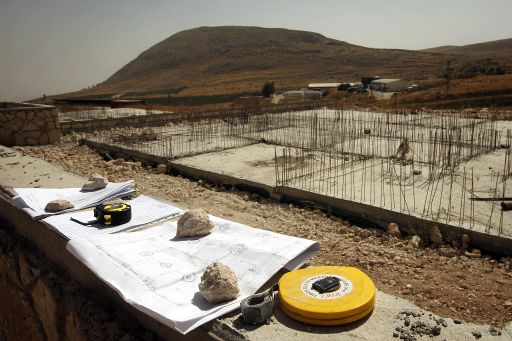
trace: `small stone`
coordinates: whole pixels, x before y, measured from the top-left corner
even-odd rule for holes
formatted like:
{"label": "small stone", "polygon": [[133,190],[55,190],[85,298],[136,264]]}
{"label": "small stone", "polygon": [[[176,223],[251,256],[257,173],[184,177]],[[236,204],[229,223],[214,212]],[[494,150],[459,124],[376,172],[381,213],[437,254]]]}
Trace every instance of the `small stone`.
{"label": "small stone", "polygon": [[82,190],[83,191],[94,191],[100,189],[102,189],[106,187],[108,183],[108,180],[104,177],[100,175],[95,174],[91,176],[90,175],[89,181],[91,181],[83,185]]}
{"label": "small stone", "polygon": [[361,237],[356,235],[356,236],[353,237],[353,240],[356,242],[361,242],[362,238]]}
{"label": "small stone", "polygon": [[410,284],[406,284],[406,288],[411,289],[412,287],[412,285]]}
{"label": "small stone", "polygon": [[394,333],[393,331],[393,337],[398,338],[399,337],[399,333],[395,331]]}
{"label": "small stone", "polygon": [[473,331],[472,334],[473,335],[475,339],[480,339],[482,336],[481,332]]}
{"label": "small stone", "polygon": [[437,226],[434,226],[431,231],[430,234],[430,239],[434,246],[438,246],[442,244],[443,240],[442,234]]}
{"label": "small stone", "polygon": [[453,320],[454,324],[462,324],[462,321],[457,319],[455,319]]}
{"label": "small stone", "polygon": [[468,234],[463,234],[461,237],[461,249],[465,251],[467,250],[470,242],[470,238]]}
{"label": "small stone", "polygon": [[407,328],[409,326],[411,322],[409,317],[406,317],[404,320],[404,324]]}
{"label": "small stone", "polygon": [[421,238],[417,235],[414,235],[409,242],[410,244],[411,245],[416,248],[419,248],[421,242]]}
{"label": "small stone", "polygon": [[155,173],[158,174],[165,174],[167,171],[167,166],[164,164],[159,164],[155,169]]}
{"label": "small stone", "polygon": [[495,327],[493,326],[489,326],[489,332],[492,336],[496,336],[500,335],[500,334],[499,330]]}
{"label": "small stone", "polygon": [[74,205],[70,202],[66,200],[57,200],[49,201],[45,207],[45,211],[48,212],[53,213],[62,211],[68,209],[74,208]]}
{"label": "small stone", "polygon": [[122,166],[123,166],[134,169],[142,168],[142,164],[141,162],[137,162],[125,161],[123,163],[122,161]]}
{"label": "small stone", "polygon": [[215,304],[231,300],[237,297],[239,293],[238,282],[235,273],[230,268],[223,264],[219,263],[213,263],[208,266],[201,277],[201,280],[198,286],[201,294],[211,304]]}
{"label": "small stone", "polygon": [[512,302],[510,301],[506,301],[504,304],[505,307],[512,307]]}
{"label": "small stone", "polygon": [[454,257],[458,254],[457,250],[454,249],[450,247],[443,247],[438,250],[440,251],[438,251],[441,256],[450,257]]}
{"label": "small stone", "polygon": [[209,234],[214,225],[210,220],[207,213],[204,209],[194,209],[186,212],[181,216],[177,223],[177,237],[203,236]]}
{"label": "small stone", "polygon": [[117,158],[119,159],[112,160],[112,164],[115,165],[121,165],[126,161],[122,158]]}
{"label": "small stone", "polygon": [[401,238],[401,233],[397,224],[395,223],[389,223],[387,227],[386,233],[391,236],[398,238]]}
{"label": "small stone", "polygon": [[398,285],[396,284],[398,283],[394,280],[392,278],[389,282],[389,285],[394,286]]}
{"label": "small stone", "polygon": [[469,252],[467,251],[466,250],[464,254],[466,257],[473,258],[480,258],[481,256],[481,254]]}

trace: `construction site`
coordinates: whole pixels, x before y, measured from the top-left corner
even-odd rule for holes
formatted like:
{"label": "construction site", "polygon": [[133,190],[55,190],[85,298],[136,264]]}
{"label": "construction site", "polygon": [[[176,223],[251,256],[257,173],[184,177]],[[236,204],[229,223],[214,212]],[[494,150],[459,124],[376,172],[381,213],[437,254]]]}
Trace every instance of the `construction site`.
{"label": "construction site", "polygon": [[263,1],[257,3],[200,1],[143,3],[7,1],[0,12],[2,46],[0,100],[0,341],[21,340],[64,341],[112,340],[255,341],[512,341],[512,40],[511,2],[461,1],[439,5],[426,2],[332,2],[328,3]]}
{"label": "construction site", "polygon": [[[9,170],[0,177],[2,188],[26,187],[41,188],[68,186],[91,174],[100,174],[111,181],[134,181],[139,195],[151,195],[191,209],[207,207],[209,214],[271,232],[316,241],[322,246],[308,263],[311,267],[341,265],[357,267],[369,275],[378,289],[377,301],[370,318],[342,327],[316,327],[294,321],[277,308],[270,322],[256,329],[246,324],[236,311],[189,333],[194,337],[218,337],[245,340],[277,337],[289,339],[298,332],[300,339],[308,339],[312,331],[328,339],[335,334],[361,336],[368,340],[404,338],[409,340],[453,338],[506,340],[510,334],[511,243],[510,182],[511,121],[493,119],[490,113],[395,110],[387,112],[342,108],[326,101],[317,105],[274,106],[271,110],[244,108],[224,110],[200,110],[188,114],[136,109],[94,110],[60,114],[61,143],[51,146],[29,146],[3,150],[1,167]],[[38,221],[6,214],[10,222],[30,239]],[[62,251],[52,256],[52,262],[61,263],[83,284],[81,271]],[[171,335],[154,327],[143,313],[137,320],[159,335]],[[52,254],[53,246],[43,236],[39,246]],[[96,278],[85,287],[102,288],[105,284]],[[88,329],[91,322],[85,322],[87,310],[77,316]],[[233,255],[244,251],[244,244],[236,244]],[[74,292],[70,294],[71,305],[76,304]],[[193,274],[184,281],[199,280]],[[139,256],[153,254],[144,250]],[[231,228],[221,225],[220,231]],[[43,297],[57,297],[52,293]]]}
{"label": "construction site", "polygon": [[[499,121],[483,118],[469,118],[460,113],[417,112],[388,113],[320,108],[311,110],[266,114],[244,113],[236,116],[185,123],[156,125],[151,127],[120,127],[84,135],[84,143],[93,142],[154,156],[156,160],[169,160],[172,164],[246,180],[264,187],[275,187],[272,191],[279,192],[279,188],[288,187],[401,213],[438,223],[508,238],[512,236],[512,218],[506,211],[510,205],[506,195],[512,190],[509,178],[511,173],[510,156],[512,124],[508,121]],[[365,216],[372,218],[371,208]]]}

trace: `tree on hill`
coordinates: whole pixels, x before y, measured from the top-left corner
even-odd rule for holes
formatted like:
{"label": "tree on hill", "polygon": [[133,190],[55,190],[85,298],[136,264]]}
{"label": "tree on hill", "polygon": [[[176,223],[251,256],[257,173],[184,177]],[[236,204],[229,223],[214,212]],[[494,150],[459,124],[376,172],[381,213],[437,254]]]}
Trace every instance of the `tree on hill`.
{"label": "tree on hill", "polygon": [[275,93],[275,86],[274,82],[265,82],[262,88],[262,95],[267,98],[269,98],[271,95]]}

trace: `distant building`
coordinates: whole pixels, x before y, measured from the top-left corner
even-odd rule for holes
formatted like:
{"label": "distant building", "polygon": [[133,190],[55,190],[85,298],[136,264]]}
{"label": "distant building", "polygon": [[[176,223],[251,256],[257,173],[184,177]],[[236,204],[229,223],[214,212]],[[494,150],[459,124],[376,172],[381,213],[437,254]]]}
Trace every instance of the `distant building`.
{"label": "distant building", "polygon": [[308,90],[296,90],[292,91],[287,91],[282,94],[286,98],[307,98],[320,99],[322,96],[322,91]]}
{"label": "distant building", "polygon": [[380,79],[371,81],[370,85],[372,90],[383,92],[397,92],[404,91],[408,89],[408,87],[412,86],[412,83],[408,81],[400,79]]}
{"label": "distant building", "polygon": [[341,83],[312,83],[308,85],[308,88],[311,90],[320,90],[318,91],[333,89],[338,87]]}

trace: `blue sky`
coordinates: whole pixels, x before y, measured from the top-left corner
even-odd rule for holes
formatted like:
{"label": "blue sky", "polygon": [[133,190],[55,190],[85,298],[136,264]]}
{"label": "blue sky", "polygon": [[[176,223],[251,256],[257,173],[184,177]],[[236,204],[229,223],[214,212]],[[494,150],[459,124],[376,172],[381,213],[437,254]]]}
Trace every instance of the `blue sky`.
{"label": "blue sky", "polygon": [[291,28],[317,32],[332,38],[370,47],[419,49],[443,45],[461,45],[512,37],[512,0],[429,0],[417,1],[413,0],[317,1],[260,0],[256,1],[233,0],[205,1],[119,0],[0,0],[0,100],[20,100],[48,94],[77,90],[104,80],[147,48],[181,30],[202,26],[240,25]]}

